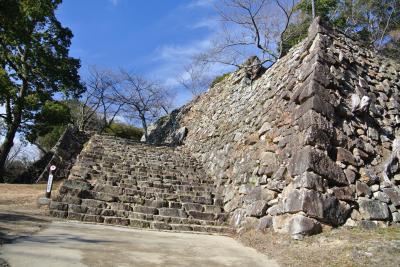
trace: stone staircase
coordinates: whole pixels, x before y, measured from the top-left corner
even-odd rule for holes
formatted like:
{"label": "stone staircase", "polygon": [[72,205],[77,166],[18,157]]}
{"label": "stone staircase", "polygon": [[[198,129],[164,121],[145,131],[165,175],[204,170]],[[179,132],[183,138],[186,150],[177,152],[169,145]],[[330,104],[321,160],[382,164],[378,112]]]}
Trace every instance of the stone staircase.
{"label": "stone staircase", "polygon": [[207,232],[212,233],[227,233],[231,230],[226,225],[227,215],[223,211],[223,197],[217,192],[213,180],[207,176],[202,167],[196,160],[176,148],[164,146],[152,146],[123,139],[109,136],[95,135],[89,141],[78,157],[77,162],[71,170],[69,177],[59,188],[58,194],[54,196],[50,205],[50,212],[51,216],[83,221],[164,230]]}

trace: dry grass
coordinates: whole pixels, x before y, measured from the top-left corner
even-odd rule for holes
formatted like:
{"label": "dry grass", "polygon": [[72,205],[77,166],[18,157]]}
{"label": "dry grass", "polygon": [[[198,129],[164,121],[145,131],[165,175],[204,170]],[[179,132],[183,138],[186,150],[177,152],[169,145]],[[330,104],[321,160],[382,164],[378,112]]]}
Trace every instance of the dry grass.
{"label": "dry grass", "polygon": [[237,237],[242,243],[248,246],[253,247],[262,252],[275,259],[283,266],[294,266],[298,267],[307,266],[380,266],[399,266],[400,252],[400,228],[385,228],[373,230],[351,229],[342,229],[334,229],[315,236],[305,238],[301,241],[293,240],[288,236],[271,232],[265,232],[249,231]]}
{"label": "dry grass", "polygon": [[[38,198],[45,195],[46,184],[0,184],[0,211],[20,212],[26,214],[44,215],[46,213],[46,209],[37,205]],[[59,181],[53,185],[53,193],[55,193],[60,183]]]}
{"label": "dry grass", "polygon": [[[48,224],[50,220],[43,215],[47,215],[48,207],[38,207],[37,202],[38,198],[45,195],[46,184],[0,184],[0,243],[9,242],[19,237],[33,234],[40,230]],[[59,184],[55,184],[52,188],[57,188]]]}
{"label": "dry grass", "polygon": [[44,211],[37,206],[37,200],[39,197],[44,195],[46,186],[45,184],[36,184],[32,185],[20,184],[0,184],[0,192],[1,190],[0,199],[0,210],[5,211],[20,212],[32,214],[42,214]]}

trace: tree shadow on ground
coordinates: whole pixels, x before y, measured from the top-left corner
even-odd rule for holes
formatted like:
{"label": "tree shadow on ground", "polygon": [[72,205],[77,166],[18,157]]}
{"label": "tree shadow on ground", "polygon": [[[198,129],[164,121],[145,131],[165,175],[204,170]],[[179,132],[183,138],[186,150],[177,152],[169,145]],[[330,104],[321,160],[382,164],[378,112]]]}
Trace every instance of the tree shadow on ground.
{"label": "tree shadow on ground", "polygon": [[19,213],[7,212],[0,212],[0,245],[12,243],[19,238],[26,237],[30,236],[44,227],[51,221],[44,218]]}

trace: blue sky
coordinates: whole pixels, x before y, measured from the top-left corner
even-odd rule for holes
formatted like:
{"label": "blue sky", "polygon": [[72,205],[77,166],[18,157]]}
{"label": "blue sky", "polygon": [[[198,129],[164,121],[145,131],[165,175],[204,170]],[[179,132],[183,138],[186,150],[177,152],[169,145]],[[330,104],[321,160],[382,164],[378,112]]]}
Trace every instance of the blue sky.
{"label": "blue sky", "polygon": [[209,46],[217,24],[217,19],[212,0],[148,0],[144,1],[134,0],[64,0],[57,12],[57,16],[63,25],[69,27],[74,35],[70,51],[71,55],[81,59],[81,75],[84,79],[88,66],[96,65],[101,68],[114,69],[123,68],[158,80],[176,92],[175,106],[180,106],[190,99],[191,95],[179,86],[177,79],[183,73],[182,66],[189,61],[191,55],[204,50]]}

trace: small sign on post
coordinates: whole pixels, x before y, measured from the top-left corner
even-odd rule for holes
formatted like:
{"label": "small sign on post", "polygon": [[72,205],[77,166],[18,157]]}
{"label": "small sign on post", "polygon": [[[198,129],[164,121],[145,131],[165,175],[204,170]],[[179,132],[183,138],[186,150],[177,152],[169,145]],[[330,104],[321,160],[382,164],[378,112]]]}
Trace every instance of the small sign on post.
{"label": "small sign on post", "polygon": [[46,191],[46,198],[50,198],[51,194],[52,187],[53,181],[53,175],[52,173],[56,168],[55,164],[54,166],[53,164],[50,168],[50,172],[49,174],[47,186]]}

